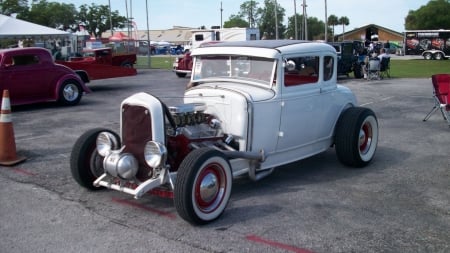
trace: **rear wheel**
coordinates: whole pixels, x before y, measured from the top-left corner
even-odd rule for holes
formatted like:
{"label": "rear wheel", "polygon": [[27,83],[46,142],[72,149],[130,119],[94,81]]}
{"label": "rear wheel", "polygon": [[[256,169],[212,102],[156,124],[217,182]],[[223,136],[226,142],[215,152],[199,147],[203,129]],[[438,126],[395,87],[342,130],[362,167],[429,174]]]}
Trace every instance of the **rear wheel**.
{"label": "rear wheel", "polygon": [[354,77],[358,79],[359,79],[363,78],[363,74],[362,67],[364,67],[360,64],[355,64],[354,71]]}
{"label": "rear wheel", "polygon": [[187,77],[185,76],[188,74],[184,73],[181,73],[177,72],[176,75],[181,78]]}
{"label": "rear wheel", "polygon": [[72,175],[76,182],[83,187],[92,190],[102,189],[94,186],[93,182],[104,173],[103,162],[103,157],[97,152],[96,145],[96,141],[97,137],[100,132],[110,132],[115,136],[117,140],[120,140],[118,135],[114,132],[110,130],[102,128],[96,128],[87,131],[78,138],[72,150],[70,160],[70,166]]}
{"label": "rear wheel", "polygon": [[345,165],[353,167],[363,167],[369,163],[374,156],[378,140],[378,124],[377,119],[373,111],[367,108],[359,107],[352,107],[344,111],[337,122],[335,136],[335,147],[338,158]]}
{"label": "rear wheel", "polygon": [[133,68],[133,64],[129,62],[124,62],[120,65],[123,67],[128,68]]}
{"label": "rear wheel", "polygon": [[434,55],[434,59],[438,60],[442,60],[444,58],[442,54],[443,53],[435,53]]}
{"label": "rear wheel", "polygon": [[205,224],[218,218],[224,212],[230,197],[232,185],[232,174],[229,162],[222,152],[208,148],[203,148],[192,151],[183,161],[178,171],[174,192],[174,198],[175,206],[179,215],[185,220],[195,225]]}
{"label": "rear wheel", "polygon": [[78,104],[82,97],[83,93],[80,83],[76,80],[70,79],[70,80],[63,81],[65,82],[61,85],[59,92],[59,98],[58,102],[64,105],[74,105]]}

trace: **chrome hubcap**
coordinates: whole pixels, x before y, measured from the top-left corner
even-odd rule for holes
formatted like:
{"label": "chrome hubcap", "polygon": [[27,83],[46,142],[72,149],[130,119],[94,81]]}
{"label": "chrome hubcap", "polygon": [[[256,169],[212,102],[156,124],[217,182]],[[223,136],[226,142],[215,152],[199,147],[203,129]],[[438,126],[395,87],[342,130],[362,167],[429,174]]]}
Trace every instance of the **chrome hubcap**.
{"label": "chrome hubcap", "polygon": [[72,84],[70,84],[66,86],[63,91],[63,95],[67,101],[72,101],[78,97],[78,90],[76,86]]}
{"label": "chrome hubcap", "polygon": [[200,185],[200,197],[202,201],[207,203],[211,202],[217,195],[219,188],[217,176],[212,173],[208,173],[202,180],[202,181]]}
{"label": "chrome hubcap", "polygon": [[203,212],[208,213],[212,212],[217,209],[220,205],[225,195],[226,181],[225,183],[226,177],[222,167],[218,164],[211,164],[207,167],[205,167],[199,175],[195,188],[195,201],[198,208]]}

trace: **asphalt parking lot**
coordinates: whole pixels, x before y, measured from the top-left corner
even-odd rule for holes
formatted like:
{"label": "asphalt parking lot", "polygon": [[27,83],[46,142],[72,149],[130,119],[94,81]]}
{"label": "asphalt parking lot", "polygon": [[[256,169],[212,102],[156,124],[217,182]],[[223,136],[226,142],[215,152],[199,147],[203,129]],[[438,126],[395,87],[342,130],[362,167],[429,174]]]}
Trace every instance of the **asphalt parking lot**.
{"label": "asphalt parking lot", "polygon": [[90,192],[78,186],[71,177],[69,165],[70,153],[74,142],[86,130],[97,127],[106,127],[118,131],[120,102],[131,94],[142,91],[154,94],[170,105],[180,103],[183,91],[188,79],[177,78],[174,73],[164,70],[140,70],[136,77],[99,80],[88,85],[94,92],[83,97],[79,106],[63,107],[53,104],[13,107],[12,116],[18,153],[27,157],[26,161],[13,167],[0,167],[0,252],[18,253],[33,252],[271,252],[433,252],[450,252],[450,129],[438,111],[426,122],[421,121],[433,106],[431,79],[388,79],[377,81],[342,79],[340,83],[347,86],[357,95],[359,104],[373,109],[378,117],[380,132],[379,145],[373,162],[364,169],[349,169],[339,163],[332,148],[325,153],[279,168],[269,177],[257,182],[244,178],[235,180],[229,205],[220,219],[206,226],[194,227],[178,217],[171,199],[149,196],[136,200],[128,195],[110,190]]}

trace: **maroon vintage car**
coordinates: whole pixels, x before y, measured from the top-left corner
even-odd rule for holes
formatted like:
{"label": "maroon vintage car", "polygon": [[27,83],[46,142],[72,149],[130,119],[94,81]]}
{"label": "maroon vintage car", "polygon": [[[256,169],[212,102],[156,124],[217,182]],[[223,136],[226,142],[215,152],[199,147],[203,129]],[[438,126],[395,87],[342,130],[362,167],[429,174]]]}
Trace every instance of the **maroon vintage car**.
{"label": "maroon vintage car", "polygon": [[74,105],[79,103],[84,93],[89,93],[90,89],[84,83],[89,81],[86,73],[82,72],[78,73],[63,65],[55,64],[50,52],[46,49],[42,48],[16,48],[0,50],[0,91],[9,89],[11,105],[15,105],[28,104],[41,102],[56,101],[64,105]]}

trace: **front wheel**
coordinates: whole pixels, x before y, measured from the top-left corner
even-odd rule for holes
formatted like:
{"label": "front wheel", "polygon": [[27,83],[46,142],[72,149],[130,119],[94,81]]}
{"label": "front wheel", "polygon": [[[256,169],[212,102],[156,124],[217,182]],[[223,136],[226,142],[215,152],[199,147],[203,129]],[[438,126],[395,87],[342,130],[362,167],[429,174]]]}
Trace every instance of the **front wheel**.
{"label": "front wheel", "polygon": [[354,71],[354,76],[356,79],[360,79],[363,78],[363,69],[362,71],[363,66],[360,64],[355,64]]}
{"label": "front wheel", "polygon": [[58,102],[64,105],[74,105],[78,104],[82,97],[83,93],[80,83],[78,81],[70,79],[70,80],[63,81],[65,82],[61,85],[59,92],[59,98]]}
{"label": "front wheel", "polygon": [[[103,158],[97,151],[96,147],[96,143],[97,137],[100,132],[109,132],[115,136],[116,140],[120,140],[118,135],[114,132],[110,130],[102,128],[96,128],[87,131],[79,137],[75,143],[71,153],[70,162],[70,167],[72,176],[79,185],[90,190],[102,189],[93,185],[94,181],[104,173],[103,162]],[[120,147],[113,147],[114,150]],[[120,146],[120,143],[117,145]]]}
{"label": "front wheel", "polygon": [[364,167],[371,161],[375,153],[378,141],[378,123],[374,112],[368,108],[358,107],[351,107],[344,111],[337,122],[335,136],[335,148],[338,159],[345,165],[353,167]]}
{"label": "front wheel", "polygon": [[429,60],[433,59],[433,58],[432,54],[427,52],[428,53],[423,54],[423,56],[425,60]]}
{"label": "front wheel", "polygon": [[185,220],[195,225],[205,224],[218,218],[224,211],[228,203],[231,194],[232,182],[232,176],[231,167],[228,160],[222,152],[208,148],[201,148],[193,151],[184,159],[179,168],[175,184],[174,195],[174,201],[178,214]]}

